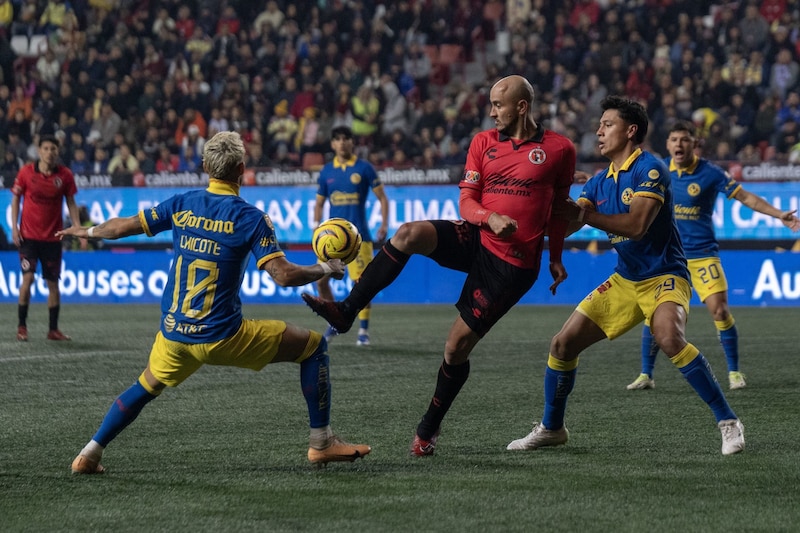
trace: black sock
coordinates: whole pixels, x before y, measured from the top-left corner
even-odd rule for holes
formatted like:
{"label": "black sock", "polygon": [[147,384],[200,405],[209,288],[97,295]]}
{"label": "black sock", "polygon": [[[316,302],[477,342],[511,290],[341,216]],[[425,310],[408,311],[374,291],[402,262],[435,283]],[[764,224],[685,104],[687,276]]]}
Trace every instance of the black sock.
{"label": "black sock", "polygon": [[53,331],[58,329],[58,320],[59,316],[60,306],[49,307],[49,331]]}
{"label": "black sock", "polygon": [[462,387],[469,377],[470,367],[469,361],[459,365],[449,365],[443,361],[438,373],[438,377],[435,392],[427,411],[423,417],[417,428],[417,435],[424,440],[430,440],[439,428],[443,419]]}
{"label": "black sock", "polygon": [[18,326],[26,327],[26,323],[27,319],[29,306],[27,305],[18,304]]}
{"label": "black sock", "polygon": [[344,311],[354,315],[369,304],[376,294],[393,282],[403,269],[411,256],[396,249],[389,240],[381,250],[368,265],[355,285],[350,294],[343,302]]}

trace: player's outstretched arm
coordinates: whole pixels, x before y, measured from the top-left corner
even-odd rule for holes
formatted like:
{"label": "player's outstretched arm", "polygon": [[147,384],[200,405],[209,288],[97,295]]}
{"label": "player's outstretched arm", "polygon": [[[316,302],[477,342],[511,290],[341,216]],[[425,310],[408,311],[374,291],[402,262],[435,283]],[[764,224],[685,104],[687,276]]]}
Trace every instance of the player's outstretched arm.
{"label": "player's outstretched arm", "polygon": [[112,240],[144,233],[144,229],[138,215],[135,215],[130,217],[114,218],[95,226],[86,227],[78,225],[74,225],[55,233],[59,237],[70,236],[84,238],[109,239]]}
{"label": "player's outstretched arm", "polygon": [[261,269],[267,272],[279,286],[285,287],[290,286],[300,286],[317,281],[325,275],[329,274],[336,279],[342,279],[344,275],[345,265],[341,260],[337,259],[330,260],[325,263],[310,265],[298,265],[281,256],[268,261],[261,266]]}
{"label": "player's outstretched arm", "polygon": [[796,215],[796,211],[781,211],[773,206],[763,198],[741,188],[734,196],[734,198],[753,210],[773,217],[781,220],[784,225],[795,232],[800,230],[800,220]]}

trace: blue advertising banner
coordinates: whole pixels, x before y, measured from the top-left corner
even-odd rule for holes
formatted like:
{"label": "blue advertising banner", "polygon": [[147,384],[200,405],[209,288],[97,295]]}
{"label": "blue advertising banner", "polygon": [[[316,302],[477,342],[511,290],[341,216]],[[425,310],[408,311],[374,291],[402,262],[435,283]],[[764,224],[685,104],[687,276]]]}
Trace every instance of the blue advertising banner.
{"label": "blue advertising banner", "polygon": [[[268,214],[274,223],[281,243],[290,244],[311,242],[311,225],[317,188],[310,186],[272,186],[268,187],[242,187],[241,196]],[[390,237],[402,223],[427,219],[458,219],[458,185],[423,185],[419,186],[385,186],[390,203],[389,224]],[[76,200],[80,205],[86,205],[92,220],[97,224],[118,216],[131,216],[160,202],[172,195],[185,192],[186,188],[118,188],[90,189],[79,190]],[[789,239],[796,237],[776,219],[754,212],[739,202],[719,197],[716,206],[714,222],[718,237],[723,240],[749,239],[753,240],[776,239]],[[800,182],[746,183],[747,190],[764,198],[777,208],[783,210],[796,210],[800,208]],[[11,194],[9,190],[0,190],[0,205],[5,207],[0,223],[10,241],[11,231],[10,202]],[[380,206],[371,195],[367,207],[371,230],[376,231],[381,221]],[[602,231],[585,227],[569,238],[573,240],[601,240],[607,238]],[[148,242],[170,243],[171,233],[165,232],[151,239],[143,235],[129,238],[124,241],[133,245]],[[571,196],[576,199],[580,194],[581,186],[572,186]]]}
{"label": "blue advertising banner", "polygon": [[[140,251],[126,253],[102,251],[98,252],[65,252],[61,279],[62,303],[159,303],[173,256],[170,252]],[[728,279],[730,304],[734,306],[800,306],[800,253],[755,251],[722,251],[721,258]],[[453,304],[457,300],[465,275],[442,268],[428,258],[413,256],[397,280],[373,299],[375,304]],[[575,305],[611,274],[616,263],[616,254],[612,251],[599,254],[577,251],[564,253],[564,262],[570,277],[559,287],[556,297],[549,294],[550,277],[545,265],[536,286],[521,300],[523,304],[558,304]],[[243,304],[301,303],[300,293],[316,291],[313,283],[302,287],[284,288],[277,286],[267,273],[256,269],[252,260],[240,291]],[[16,303],[19,291],[20,275],[18,255],[14,252],[1,252],[0,257],[0,303]],[[292,261],[301,264],[315,263],[313,253],[306,251],[289,251],[286,256]],[[32,302],[45,302],[47,295],[46,283],[38,276],[33,288]],[[347,279],[331,282],[335,298],[344,298],[353,283]],[[695,295],[693,304],[699,303]]]}

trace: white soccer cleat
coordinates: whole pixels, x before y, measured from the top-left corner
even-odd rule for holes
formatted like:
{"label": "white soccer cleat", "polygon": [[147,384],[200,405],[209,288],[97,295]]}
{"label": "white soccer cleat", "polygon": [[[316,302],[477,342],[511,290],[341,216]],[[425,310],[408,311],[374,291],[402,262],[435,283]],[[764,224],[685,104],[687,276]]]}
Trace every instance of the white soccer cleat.
{"label": "white soccer cleat", "polygon": [[723,455],[730,455],[738,453],[744,450],[745,446],[744,433],[744,429],[742,424],[739,419],[729,419],[718,422],[718,426],[721,432],[722,438],[722,446],[721,450]]}
{"label": "white soccer cleat", "polygon": [[734,371],[729,373],[729,390],[734,390],[741,389],[746,387],[746,383],[745,376],[742,372]]}
{"label": "white soccer cleat", "polygon": [[564,445],[568,440],[568,431],[565,427],[555,430],[548,430],[540,423],[536,423],[530,433],[525,437],[513,441],[507,446],[506,450],[533,450],[542,447]]}
{"label": "white soccer cleat", "polygon": [[647,374],[641,373],[633,382],[626,386],[626,390],[637,390],[654,389],[655,387],[654,379],[653,379]]}

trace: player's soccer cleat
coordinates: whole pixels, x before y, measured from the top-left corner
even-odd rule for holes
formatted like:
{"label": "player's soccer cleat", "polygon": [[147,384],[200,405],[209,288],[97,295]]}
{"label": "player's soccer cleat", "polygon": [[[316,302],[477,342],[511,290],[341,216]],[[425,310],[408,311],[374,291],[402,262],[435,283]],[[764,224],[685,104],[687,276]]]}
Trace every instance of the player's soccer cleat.
{"label": "player's soccer cleat", "polygon": [[95,460],[85,455],[78,455],[73,461],[71,467],[72,474],[101,474],[105,472],[104,467],[99,462],[99,460]]}
{"label": "player's soccer cleat", "polygon": [[351,327],[356,315],[346,316],[342,310],[340,302],[329,301],[312,295],[308,293],[303,293],[302,297],[306,304],[318,315],[325,319],[340,334],[346,333]]}
{"label": "player's soccer cleat", "polygon": [[369,346],[370,344],[370,338],[368,333],[366,332],[362,332],[364,333],[359,332],[357,339],[357,343],[356,341],[357,346]]}
{"label": "player's soccer cleat", "polygon": [[410,455],[418,457],[421,457],[434,455],[435,447],[440,434],[438,429],[431,438],[430,440],[424,440],[415,433],[414,437],[410,446]]}
{"label": "player's soccer cleat", "polygon": [[641,373],[633,382],[626,386],[626,390],[635,390],[654,389],[655,385],[654,380],[647,374]]}
{"label": "player's soccer cleat", "polygon": [[27,327],[25,326],[18,326],[17,334],[16,337],[17,341],[24,342],[28,341],[28,334]]}
{"label": "player's soccer cleat", "polygon": [[737,419],[721,420],[718,424],[722,437],[722,446],[721,450],[723,455],[730,455],[738,453],[744,450],[745,446],[744,433],[744,429],[742,423]]}
{"label": "player's soccer cleat", "polygon": [[56,329],[57,330],[50,330],[47,335],[47,339],[57,341],[68,341],[72,340],[70,336],[67,335]]}
{"label": "player's soccer cleat", "polygon": [[337,336],[339,334],[337,330],[331,326],[328,326],[326,330],[323,335],[327,343],[331,341],[333,337]]}
{"label": "player's soccer cleat", "polygon": [[565,444],[568,440],[568,431],[565,427],[555,430],[548,430],[540,423],[536,423],[530,433],[526,436],[520,439],[515,440],[508,444],[507,450],[532,450],[548,446],[556,446]]}
{"label": "player's soccer cleat", "polygon": [[734,390],[741,389],[746,387],[746,383],[745,376],[742,372],[734,371],[729,373],[729,389]]}
{"label": "player's soccer cleat", "polygon": [[329,444],[326,448],[318,449],[310,447],[308,450],[308,459],[311,463],[319,465],[324,465],[330,462],[338,462],[345,461],[354,462],[357,458],[362,458],[371,452],[371,447],[363,444],[351,444],[343,441],[334,435],[329,440]]}

